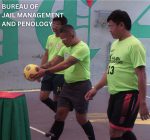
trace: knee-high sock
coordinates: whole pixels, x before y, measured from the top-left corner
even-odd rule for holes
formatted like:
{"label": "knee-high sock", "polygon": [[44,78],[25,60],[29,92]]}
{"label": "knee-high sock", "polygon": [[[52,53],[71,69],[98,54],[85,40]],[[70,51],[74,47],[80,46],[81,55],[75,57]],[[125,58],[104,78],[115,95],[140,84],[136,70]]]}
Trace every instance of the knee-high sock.
{"label": "knee-high sock", "polygon": [[137,139],[133,132],[131,131],[126,131],[123,135],[123,137],[122,135],[123,140],[137,140]]}
{"label": "knee-high sock", "polygon": [[84,131],[88,137],[89,140],[95,140],[95,136],[92,124],[91,125],[90,121],[89,121],[83,125],[82,126],[82,127]]}
{"label": "knee-high sock", "polygon": [[50,129],[51,136],[51,140],[58,140],[63,131],[64,127],[64,121],[55,121],[53,125],[52,126],[51,131]]}
{"label": "knee-high sock", "polygon": [[52,100],[53,99],[48,98],[45,100],[40,100],[45,104],[49,107],[49,108],[55,112],[56,112],[57,108],[57,102]]}

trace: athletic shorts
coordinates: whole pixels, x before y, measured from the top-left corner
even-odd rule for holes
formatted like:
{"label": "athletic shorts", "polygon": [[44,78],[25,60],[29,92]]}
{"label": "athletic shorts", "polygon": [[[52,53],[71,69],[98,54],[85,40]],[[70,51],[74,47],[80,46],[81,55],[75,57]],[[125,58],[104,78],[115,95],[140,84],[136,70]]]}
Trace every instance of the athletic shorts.
{"label": "athletic shorts", "polygon": [[85,80],[87,81],[82,81],[69,84],[67,83],[64,84],[62,91],[60,95],[60,97],[58,101],[58,107],[66,107],[70,109],[70,110],[75,109],[75,111],[81,114],[87,113],[88,109],[88,101],[86,101],[84,97],[88,90],[89,91],[92,87],[90,80]]}
{"label": "athletic shorts", "polygon": [[119,93],[114,95],[110,95],[109,103],[107,113],[110,125],[110,127],[114,128],[115,129],[128,131],[126,130],[132,130],[133,127],[139,110],[139,95],[138,91],[134,90],[135,91],[131,91],[119,92]]}
{"label": "athletic shorts", "polygon": [[56,95],[59,95],[62,89],[64,82],[64,75],[62,74],[56,74],[50,73],[46,73],[46,74],[43,78],[41,82],[41,90],[44,91],[54,91],[52,92]]}

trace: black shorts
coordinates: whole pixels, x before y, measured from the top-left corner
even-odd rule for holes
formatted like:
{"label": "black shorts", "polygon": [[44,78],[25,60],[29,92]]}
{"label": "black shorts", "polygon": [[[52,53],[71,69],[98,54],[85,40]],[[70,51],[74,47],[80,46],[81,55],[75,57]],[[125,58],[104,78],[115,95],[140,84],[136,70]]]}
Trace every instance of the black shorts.
{"label": "black shorts", "polygon": [[59,74],[47,73],[43,78],[41,84],[41,90],[44,91],[53,91],[54,94],[59,95],[62,89],[64,82],[64,75],[63,74]]}
{"label": "black shorts", "polygon": [[92,86],[90,80],[85,80],[87,81],[82,81],[69,84],[65,83],[63,87],[62,92],[59,99],[58,103],[58,107],[66,107],[70,109],[70,110],[75,109],[75,111],[82,114],[83,113],[87,113],[88,109],[88,101],[86,101],[84,97],[87,91],[91,89]]}
{"label": "black shorts", "polygon": [[131,91],[119,92],[119,93],[114,95],[110,95],[109,103],[107,113],[110,125],[110,127],[114,128],[115,129],[124,130],[122,131],[132,130],[133,127],[139,110],[139,96],[138,91],[134,90],[135,91]]}

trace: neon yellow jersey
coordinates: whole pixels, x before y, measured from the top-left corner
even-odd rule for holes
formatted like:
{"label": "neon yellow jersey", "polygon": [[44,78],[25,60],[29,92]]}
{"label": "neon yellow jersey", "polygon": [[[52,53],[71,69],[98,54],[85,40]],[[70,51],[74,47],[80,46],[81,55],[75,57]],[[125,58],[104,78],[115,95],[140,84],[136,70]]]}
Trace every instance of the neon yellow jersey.
{"label": "neon yellow jersey", "polygon": [[70,56],[72,56],[79,60],[78,62],[65,70],[64,71],[64,77],[66,82],[68,83],[72,83],[80,81],[82,81],[90,79],[90,52],[89,48],[86,43],[85,43],[82,41],[81,40],[78,44],[72,47],[65,47],[62,49],[61,50],[58,55],[64,57],[66,59]]}
{"label": "neon yellow jersey", "polygon": [[[54,34],[49,36],[48,37],[46,45],[46,49],[48,50],[48,61],[50,61],[57,55],[60,50],[64,45],[62,42],[61,38],[60,37],[56,37],[56,35]],[[59,71],[61,72],[57,72],[56,74],[64,74],[64,71]]]}
{"label": "neon yellow jersey", "polygon": [[113,43],[110,52],[110,61],[108,66],[107,77],[108,89],[111,95],[119,92],[121,91],[136,90],[138,89],[138,81],[137,76],[135,72],[135,68],[139,66],[145,66],[146,64],[146,57],[145,50],[142,44],[138,39],[133,36],[131,36],[121,41],[117,40]]}

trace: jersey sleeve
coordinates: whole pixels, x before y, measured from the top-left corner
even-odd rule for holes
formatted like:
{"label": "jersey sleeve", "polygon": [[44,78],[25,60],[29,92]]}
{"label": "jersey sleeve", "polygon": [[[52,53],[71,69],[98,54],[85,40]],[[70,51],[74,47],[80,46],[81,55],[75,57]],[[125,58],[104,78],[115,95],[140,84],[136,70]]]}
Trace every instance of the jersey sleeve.
{"label": "jersey sleeve", "polygon": [[130,55],[131,61],[133,64],[134,68],[135,68],[139,66],[145,66],[146,64],[146,54],[145,49],[142,44],[138,43],[140,44],[135,44],[137,45],[132,46],[131,50],[131,54]]}
{"label": "jersey sleeve", "polygon": [[61,48],[58,53],[57,55],[63,57],[64,57],[66,49],[66,47],[65,46],[61,47]]}
{"label": "jersey sleeve", "polygon": [[72,54],[71,56],[72,56],[81,61],[87,56],[90,54],[90,51],[88,47],[86,46],[87,47],[81,46],[80,49],[76,49]]}
{"label": "jersey sleeve", "polygon": [[45,49],[47,49],[48,50],[51,37],[52,36],[48,36],[46,43]]}

